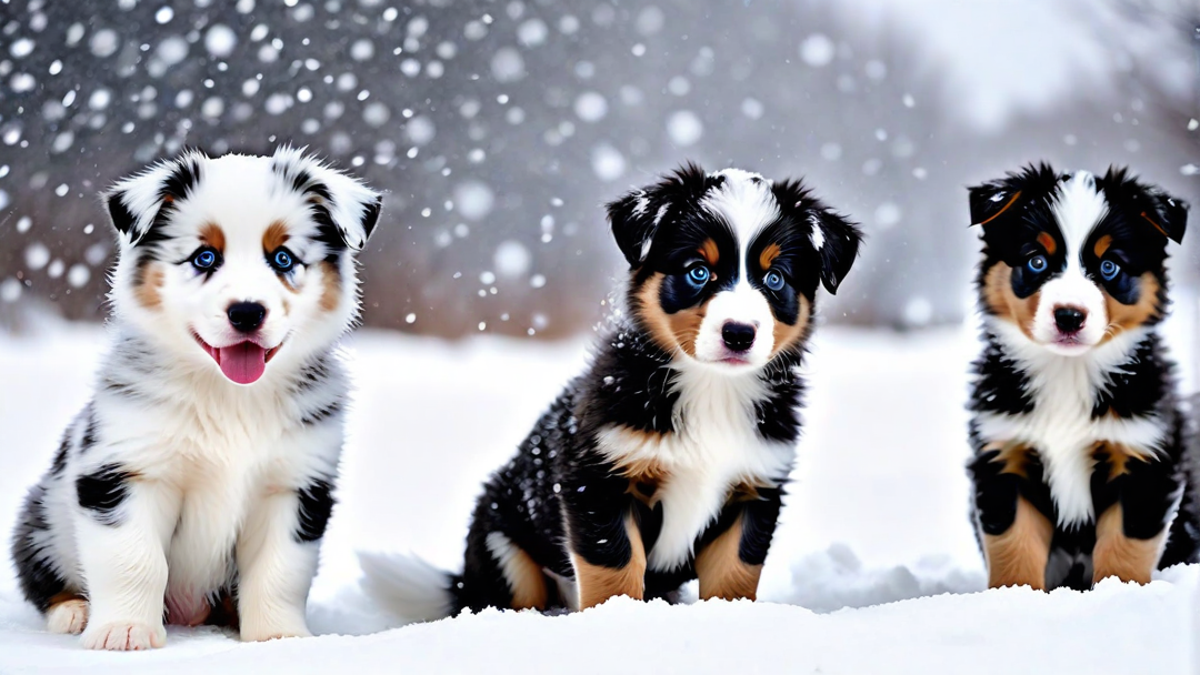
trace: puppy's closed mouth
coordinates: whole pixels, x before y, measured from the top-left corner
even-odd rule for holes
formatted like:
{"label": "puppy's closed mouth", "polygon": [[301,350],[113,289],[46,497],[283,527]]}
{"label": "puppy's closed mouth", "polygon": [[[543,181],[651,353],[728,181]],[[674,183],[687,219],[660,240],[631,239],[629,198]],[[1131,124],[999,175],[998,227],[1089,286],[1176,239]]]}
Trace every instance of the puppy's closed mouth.
{"label": "puppy's closed mouth", "polygon": [[237,384],[247,385],[256,382],[265,372],[266,365],[278,351],[283,343],[269,349],[249,340],[223,347],[213,347],[193,332],[194,337],[198,343],[214,360],[228,379]]}

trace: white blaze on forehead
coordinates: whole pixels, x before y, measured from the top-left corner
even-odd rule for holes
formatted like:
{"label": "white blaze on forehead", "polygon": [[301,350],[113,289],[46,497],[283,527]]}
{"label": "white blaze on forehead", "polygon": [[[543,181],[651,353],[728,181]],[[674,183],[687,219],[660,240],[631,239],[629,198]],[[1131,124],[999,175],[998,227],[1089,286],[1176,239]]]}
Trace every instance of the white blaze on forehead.
{"label": "white blaze on forehead", "polygon": [[1108,205],[1102,192],[1097,190],[1094,175],[1085,171],[1079,171],[1061,185],[1053,204],[1053,212],[1063,236],[1067,250],[1068,266],[1077,265],[1085,242],[1093,229],[1107,213]]}
{"label": "white blaze on forehead", "polygon": [[1086,171],[1079,171],[1061,185],[1052,205],[1053,212],[1064,240],[1066,265],[1062,272],[1051,277],[1040,289],[1040,297],[1031,332],[1038,341],[1051,345],[1059,337],[1054,312],[1058,307],[1076,307],[1086,312],[1086,319],[1077,339],[1084,345],[1097,345],[1104,336],[1108,320],[1103,294],[1094,280],[1089,278],[1082,264],[1083,248],[1090,234],[1107,212],[1108,206],[1102,193],[1097,191],[1094,176]]}
{"label": "white blaze on forehead", "polygon": [[730,226],[745,249],[757,232],[780,216],[779,206],[770,188],[770,183],[760,175],[736,169],[727,169],[709,175],[725,177],[722,184],[708,191],[701,201],[702,207],[720,217]]}

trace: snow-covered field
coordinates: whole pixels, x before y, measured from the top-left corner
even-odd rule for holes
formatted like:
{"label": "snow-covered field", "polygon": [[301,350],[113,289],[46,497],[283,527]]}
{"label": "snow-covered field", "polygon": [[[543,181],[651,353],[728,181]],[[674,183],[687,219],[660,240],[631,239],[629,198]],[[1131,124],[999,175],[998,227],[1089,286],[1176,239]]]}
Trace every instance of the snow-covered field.
{"label": "snow-covered field", "polygon": [[[646,672],[992,673],[1194,673],[1200,593],[1200,566],[1169,569],[1147,588],[1108,581],[1089,594],[1061,590],[1047,595],[1023,589],[985,591],[982,564],[966,519],[968,492],[964,471],[965,369],[976,348],[970,330],[946,329],[910,335],[823,327],[810,360],[811,394],[794,482],[766,568],[759,604],[712,602],[683,606],[617,600],[582,614],[548,617],[532,613],[494,612],[395,629],[358,591],[357,550],[416,552],[442,567],[457,566],[472,500],[482,479],[504,460],[557,390],[585,361],[584,341],[550,344],[481,338],[455,344],[370,331],[357,334],[348,348],[359,391],[350,422],[339,496],[310,603],[310,624],[322,637],[249,645],[213,629],[170,629],[167,648],[148,654],[85,653],[74,638],[46,634],[37,613],[21,600],[10,571],[0,572],[0,673],[88,668],[90,672],[231,672],[283,668],[296,672],[609,672],[635,665]],[[85,401],[105,339],[101,328],[66,324],[20,338],[0,336],[0,528],[8,530],[26,489],[48,465],[62,427]]]}

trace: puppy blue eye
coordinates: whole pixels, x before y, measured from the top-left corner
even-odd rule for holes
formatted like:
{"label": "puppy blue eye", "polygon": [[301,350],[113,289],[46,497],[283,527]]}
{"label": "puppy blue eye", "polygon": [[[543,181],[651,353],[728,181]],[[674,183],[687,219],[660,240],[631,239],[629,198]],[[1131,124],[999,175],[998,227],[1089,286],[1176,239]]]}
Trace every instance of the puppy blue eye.
{"label": "puppy blue eye", "polygon": [[278,271],[285,272],[290,271],[294,264],[294,260],[288,251],[284,249],[278,249],[273,255],[271,260],[273,265]]}
{"label": "puppy blue eye", "polygon": [[211,249],[206,248],[200,250],[192,257],[191,262],[194,267],[200,270],[207,270],[211,269],[217,264],[218,260],[216,252]]}
{"label": "puppy blue eye", "polygon": [[775,270],[769,270],[764,278],[764,284],[769,290],[777,292],[783,288],[785,282],[782,274]]}
{"label": "puppy blue eye", "polygon": [[688,270],[687,274],[687,278],[689,282],[698,287],[705,285],[711,279],[711,272],[705,265],[696,265]]}
{"label": "puppy blue eye", "polygon": [[1028,260],[1026,264],[1027,268],[1032,272],[1036,274],[1043,272],[1047,269],[1048,263],[1044,255],[1036,255]]}
{"label": "puppy blue eye", "polygon": [[1110,281],[1116,277],[1120,271],[1120,265],[1110,259],[1104,259],[1100,265],[1100,273],[1103,279],[1107,281]]}

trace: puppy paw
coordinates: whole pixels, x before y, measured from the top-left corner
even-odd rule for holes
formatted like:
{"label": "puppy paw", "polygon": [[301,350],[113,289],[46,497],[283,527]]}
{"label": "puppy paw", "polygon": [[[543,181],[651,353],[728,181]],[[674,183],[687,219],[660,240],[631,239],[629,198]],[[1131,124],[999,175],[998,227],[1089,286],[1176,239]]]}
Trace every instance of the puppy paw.
{"label": "puppy paw", "polygon": [[46,612],[47,628],[49,632],[63,634],[81,634],[87,625],[89,605],[87,601],[81,598],[72,598],[53,604]]}
{"label": "puppy paw", "polygon": [[122,622],[114,622],[94,627],[90,626],[84,631],[82,638],[83,646],[88,649],[100,649],[116,651],[125,651],[144,650],[165,646],[166,636],[163,625],[154,626],[144,623]]}

